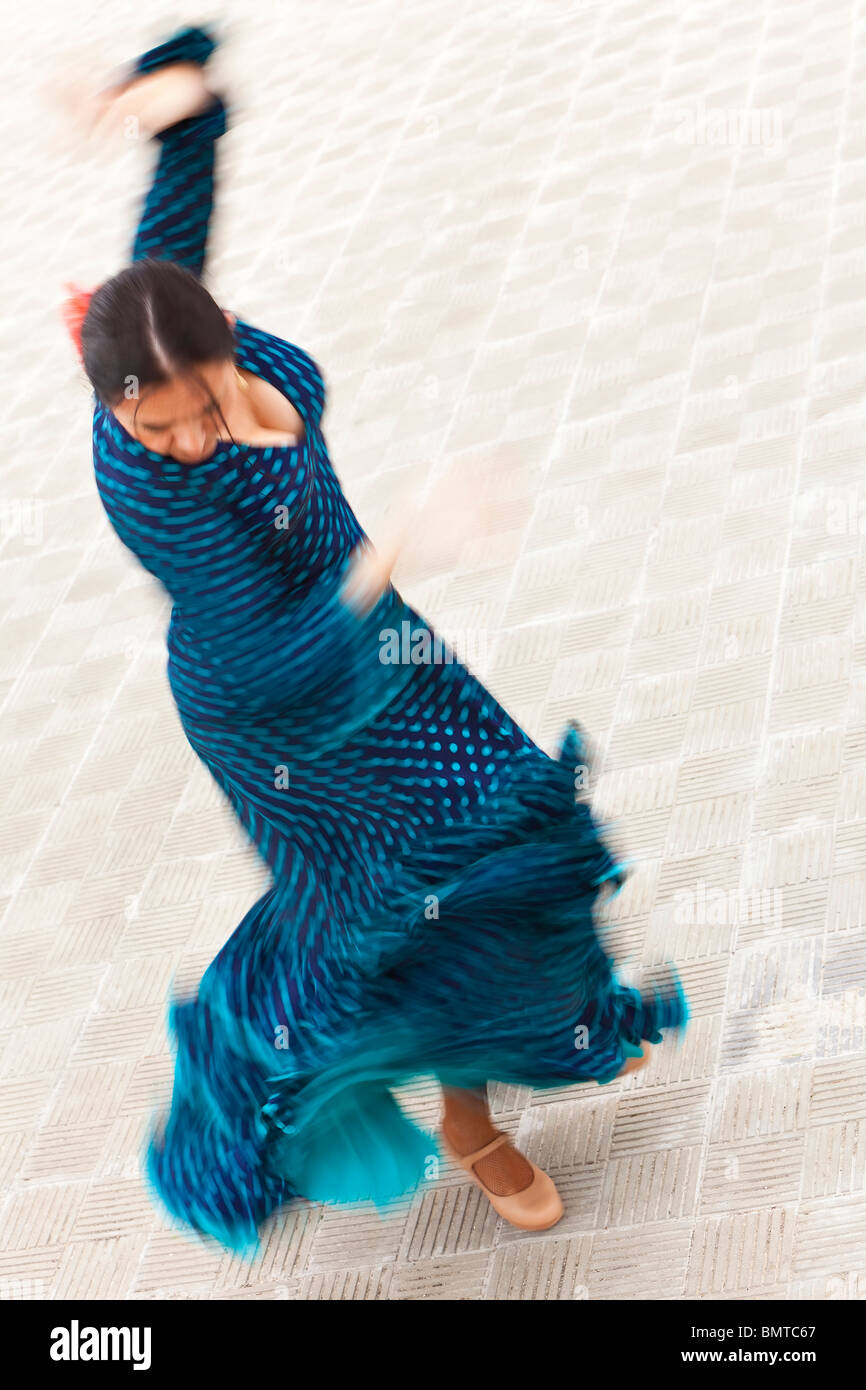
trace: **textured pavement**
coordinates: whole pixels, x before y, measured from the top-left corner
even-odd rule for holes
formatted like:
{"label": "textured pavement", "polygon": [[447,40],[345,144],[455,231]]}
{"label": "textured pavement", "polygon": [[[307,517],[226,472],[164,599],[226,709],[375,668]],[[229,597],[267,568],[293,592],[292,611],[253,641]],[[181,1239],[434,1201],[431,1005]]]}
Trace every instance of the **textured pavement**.
{"label": "textured pavement", "polygon": [[[5,15],[0,111],[6,132],[3,369],[0,933],[0,1297],[383,1299],[818,1299],[866,1297],[866,509],[862,401],[866,380],[866,17],[850,0],[772,0],[761,6],[678,3],[322,3],[144,10],[43,0]],[[101,76],[189,21],[225,16],[226,48],[213,60],[236,101],[233,126],[218,148],[220,179],[208,275],[221,303],[312,352],[329,386],[325,430],[335,467],[370,534],[432,475],[488,502],[489,526],[470,540],[423,535],[403,592],[447,633],[516,719],[551,752],[566,718],[578,717],[596,749],[591,794],[617,848],[635,860],[630,882],[602,919],[626,979],[642,980],[669,957],[677,962],[695,1014],[683,1040],[667,1039],[644,1071],[614,1084],[541,1092],[495,1087],[494,1117],[559,1183],[567,1213],[555,1230],[531,1236],[506,1225],[453,1164],[392,1215],[300,1205],[272,1220],[256,1267],[171,1229],[145,1193],[137,1157],[149,1116],[171,1083],[164,1005],[171,983],[190,988],[264,886],[266,876],[181,732],[163,670],[168,603],[111,533],[95,492],[89,449],[89,398],[58,316],[64,279],[92,284],[121,267],[154,155],[136,139],[86,146],[43,88],[66,73]],[[433,1128],[440,1104],[432,1078],[401,1092],[407,1108]]]}

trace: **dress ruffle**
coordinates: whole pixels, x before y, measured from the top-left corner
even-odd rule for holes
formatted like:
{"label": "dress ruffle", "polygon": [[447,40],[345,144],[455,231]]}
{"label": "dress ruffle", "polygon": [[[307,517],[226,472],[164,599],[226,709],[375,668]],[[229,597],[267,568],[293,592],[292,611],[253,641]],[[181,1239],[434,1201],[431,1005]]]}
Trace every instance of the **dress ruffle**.
{"label": "dress ruffle", "polygon": [[[611,855],[587,804],[575,799],[575,768],[586,764],[587,749],[577,724],[566,729],[555,760],[527,743],[516,747],[501,787],[417,834],[409,851],[369,863],[372,906],[348,915],[336,901],[326,859],[279,879],[247,916],[204,975],[196,1000],[174,1000],[170,1020],[177,1058],[169,1129],[150,1143],[149,1174],[161,1201],[181,1219],[239,1251],[255,1252],[258,1225],[273,1209],[298,1196],[314,1201],[387,1207],[436,1176],[442,1159],[438,1137],[412,1122],[395,1099],[392,1088],[419,1076],[435,1076],[445,1085],[474,1087],[488,1080],[543,1089],[591,1080],[607,1084],[641,1045],[687,1023],[688,1007],[676,973],[647,993],[618,984],[593,920],[604,887],[618,893],[629,869]],[[415,630],[425,621],[392,588],[364,619],[341,605],[339,574],[315,591],[315,623],[288,620],[273,651],[283,677],[267,708],[289,734],[294,758],[319,758],[361,736],[374,752],[376,722],[411,691],[413,667],[392,668],[379,662],[380,632],[410,614]],[[500,708],[459,662],[448,670],[456,711],[475,728]],[[242,703],[248,689],[237,664],[232,686]],[[207,742],[191,723],[186,733],[207,757]],[[499,735],[518,729],[499,709]],[[282,1025],[288,1045],[281,1049],[273,1036]]]}

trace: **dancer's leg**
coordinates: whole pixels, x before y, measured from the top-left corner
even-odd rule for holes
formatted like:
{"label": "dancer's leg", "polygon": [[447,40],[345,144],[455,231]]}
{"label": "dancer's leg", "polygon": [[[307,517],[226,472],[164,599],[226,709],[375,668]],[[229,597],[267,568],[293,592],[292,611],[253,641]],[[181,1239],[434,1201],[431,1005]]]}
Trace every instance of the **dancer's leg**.
{"label": "dancer's leg", "polygon": [[[486,1086],[471,1090],[443,1086],[444,1115],[443,1130],[449,1142],[458,1153],[465,1154],[475,1151],[491,1141],[499,1132],[490,1119]],[[511,1144],[502,1146],[474,1165],[475,1172],[484,1184],[497,1196],[513,1195],[529,1186],[533,1176],[529,1163]]]}
{"label": "dancer's leg", "polygon": [[650,1058],[650,1044],[642,1044],[642,1055],[639,1057],[630,1057],[625,1064],[618,1075],[621,1076],[636,1070],[646,1065]]}
{"label": "dancer's leg", "polygon": [[[443,1130],[449,1142],[458,1153],[465,1154],[481,1148],[499,1133],[490,1118],[486,1084],[472,1090],[443,1085],[444,1113],[442,1123]],[[512,1195],[527,1187],[533,1178],[529,1162],[510,1144],[501,1147],[474,1165],[477,1176],[498,1196]],[[618,1075],[623,1076],[645,1066],[651,1057],[649,1044],[643,1046],[642,1055],[628,1059]]]}

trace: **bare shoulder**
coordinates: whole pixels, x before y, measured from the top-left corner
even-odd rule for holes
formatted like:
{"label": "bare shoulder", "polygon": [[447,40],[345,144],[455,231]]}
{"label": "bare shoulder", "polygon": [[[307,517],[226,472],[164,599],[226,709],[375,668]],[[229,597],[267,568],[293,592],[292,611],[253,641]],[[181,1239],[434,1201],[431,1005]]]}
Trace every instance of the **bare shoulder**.
{"label": "bare shoulder", "polygon": [[263,431],[276,431],[283,434],[302,435],[304,428],[303,419],[290,400],[273,385],[249,370],[242,369],[241,374],[246,385],[247,400],[258,425]]}

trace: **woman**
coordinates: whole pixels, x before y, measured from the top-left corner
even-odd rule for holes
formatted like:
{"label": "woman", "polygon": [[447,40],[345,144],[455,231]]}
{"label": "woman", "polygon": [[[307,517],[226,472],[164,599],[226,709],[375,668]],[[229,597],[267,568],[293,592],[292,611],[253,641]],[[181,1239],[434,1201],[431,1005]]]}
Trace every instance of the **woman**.
{"label": "woman", "polygon": [[557,760],[545,755],[461,662],[442,658],[432,627],[398,594],[341,491],[321,430],[326,386],[316,362],[303,350],[220,309],[201,281],[213,194],[215,142],[226,128],[226,104],[204,82],[213,36],[189,27],[145,54],[99,100],[99,121],[106,126],[134,116],[160,144],[158,163],[134,242],[131,264],[67,310],[94,397],[93,443],[96,484],[112,527],[174,600],[167,634],[169,683],[187,739],[229,800],[273,878],[206,971],[195,998],[172,998],[169,1017],[176,1058],[171,1113],[149,1134],[148,1175],[158,1198],[181,1222],[237,1251],[256,1250],[262,1220],[294,1196],[325,1202],[391,1202],[436,1174],[439,1144],[405,1115],[391,1089],[411,1077],[436,1075],[444,1089],[444,1116],[439,1138],[506,1219],[525,1230],[547,1229],[563,1214],[554,1183],[491,1123],[484,1090],[489,1080],[542,1088],[590,1080],[604,1084],[647,1060],[641,1041],[659,1042],[662,1027],[683,1028],[689,1011],[677,978],[645,997],[618,983],[592,923],[600,885],[625,879],[574,787],[583,752],[576,725],[567,732]]}

